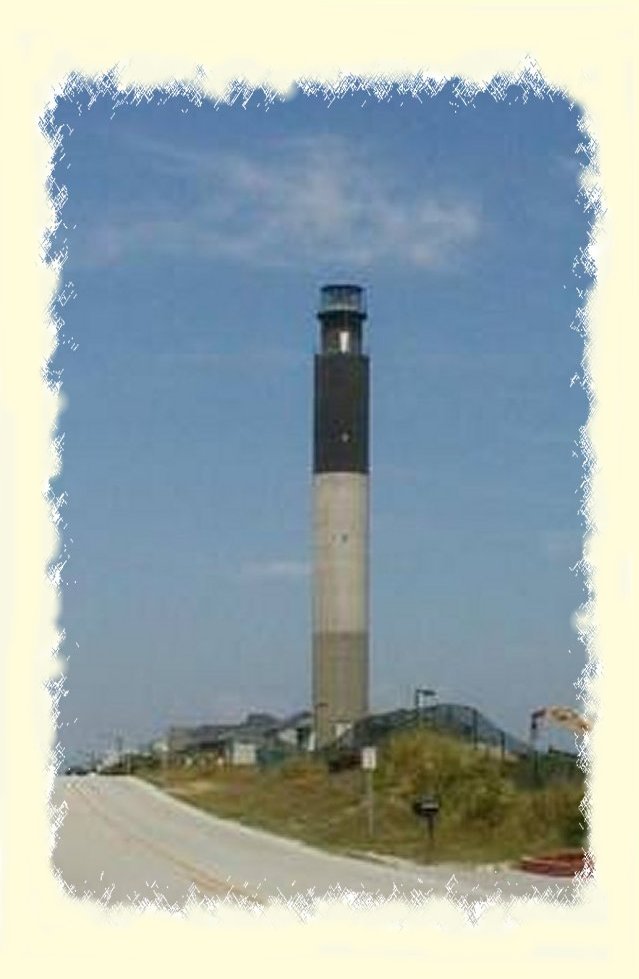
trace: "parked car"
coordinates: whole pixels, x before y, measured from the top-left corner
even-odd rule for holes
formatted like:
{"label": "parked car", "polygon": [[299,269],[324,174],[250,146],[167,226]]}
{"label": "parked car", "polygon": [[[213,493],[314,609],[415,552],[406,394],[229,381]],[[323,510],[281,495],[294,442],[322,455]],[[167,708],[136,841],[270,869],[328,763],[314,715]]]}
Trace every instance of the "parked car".
{"label": "parked car", "polygon": [[89,774],[89,769],[84,766],[80,765],[74,765],[68,767],[65,771],[65,775],[84,776]]}

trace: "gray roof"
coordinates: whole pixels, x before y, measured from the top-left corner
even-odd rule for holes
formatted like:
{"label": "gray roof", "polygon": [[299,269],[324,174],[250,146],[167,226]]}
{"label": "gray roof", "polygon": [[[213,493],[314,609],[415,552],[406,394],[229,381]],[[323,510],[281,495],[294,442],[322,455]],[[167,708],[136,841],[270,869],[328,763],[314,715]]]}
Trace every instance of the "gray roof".
{"label": "gray roof", "polygon": [[275,729],[276,731],[280,731],[293,728],[294,729],[313,727],[313,716],[310,711],[304,710],[295,713],[280,721]]}

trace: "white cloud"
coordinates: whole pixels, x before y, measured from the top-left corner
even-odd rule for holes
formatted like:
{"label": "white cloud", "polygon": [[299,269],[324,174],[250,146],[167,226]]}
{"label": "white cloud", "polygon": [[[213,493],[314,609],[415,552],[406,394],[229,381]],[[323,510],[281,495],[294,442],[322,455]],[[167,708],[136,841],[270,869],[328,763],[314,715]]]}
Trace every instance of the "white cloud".
{"label": "white cloud", "polygon": [[292,560],[269,560],[271,561],[256,562],[245,565],[242,570],[243,576],[258,578],[272,578],[281,579],[300,578],[307,577],[310,572],[310,566],[308,562],[304,562]]}
{"label": "white cloud", "polygon": [[426,269],[448,265],[458,250],[477,239],[481,226],[479,209],[467,199],[451,200],[407,186],[341,137],[319,137],[286,141],[255,154],[188,151],[146,141],[134,144],[133,151],[148,158],[149,181],[157,174],[175,181],[175,193],[153,206],[127,207],[97,219],[90,232],[86,260],[94,264],[111,264],[142,253],[159,252],[185,256],[194,253],[261,266],[336,263],[362,270],[380,262]]}

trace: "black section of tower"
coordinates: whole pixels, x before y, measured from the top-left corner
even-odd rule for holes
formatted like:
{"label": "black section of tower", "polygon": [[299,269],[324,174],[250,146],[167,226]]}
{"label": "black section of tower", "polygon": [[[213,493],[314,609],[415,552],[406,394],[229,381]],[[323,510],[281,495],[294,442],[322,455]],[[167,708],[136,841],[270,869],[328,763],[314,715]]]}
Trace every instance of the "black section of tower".
{"label": "black section of tower", "polygon": [[321,325],[321,352],[315,356],[314,441],[314,473],[350,472],[369,473],[369,359],[362,351],[362,325],[366,315],[363,288],[350,285],[329,285],[322,288],[318,315]]}

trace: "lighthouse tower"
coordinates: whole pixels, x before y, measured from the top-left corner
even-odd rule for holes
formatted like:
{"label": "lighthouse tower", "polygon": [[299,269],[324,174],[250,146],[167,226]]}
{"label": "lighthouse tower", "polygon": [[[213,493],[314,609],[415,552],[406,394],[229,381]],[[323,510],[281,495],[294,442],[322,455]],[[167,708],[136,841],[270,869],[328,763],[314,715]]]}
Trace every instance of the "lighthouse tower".
{"label": "lighthouse tower", "polygon": [[313,635],[313,707],[317,748],[326,745],[347,731],[355,721],[369,713],[369,598],[369,359],[363,351],[363,325],[367,315],[364,289],[355,285],[326,285],[321,290],[318,316],[320,323],[320,349],[315,358],[313,500],[313,592],[312,613]]}

